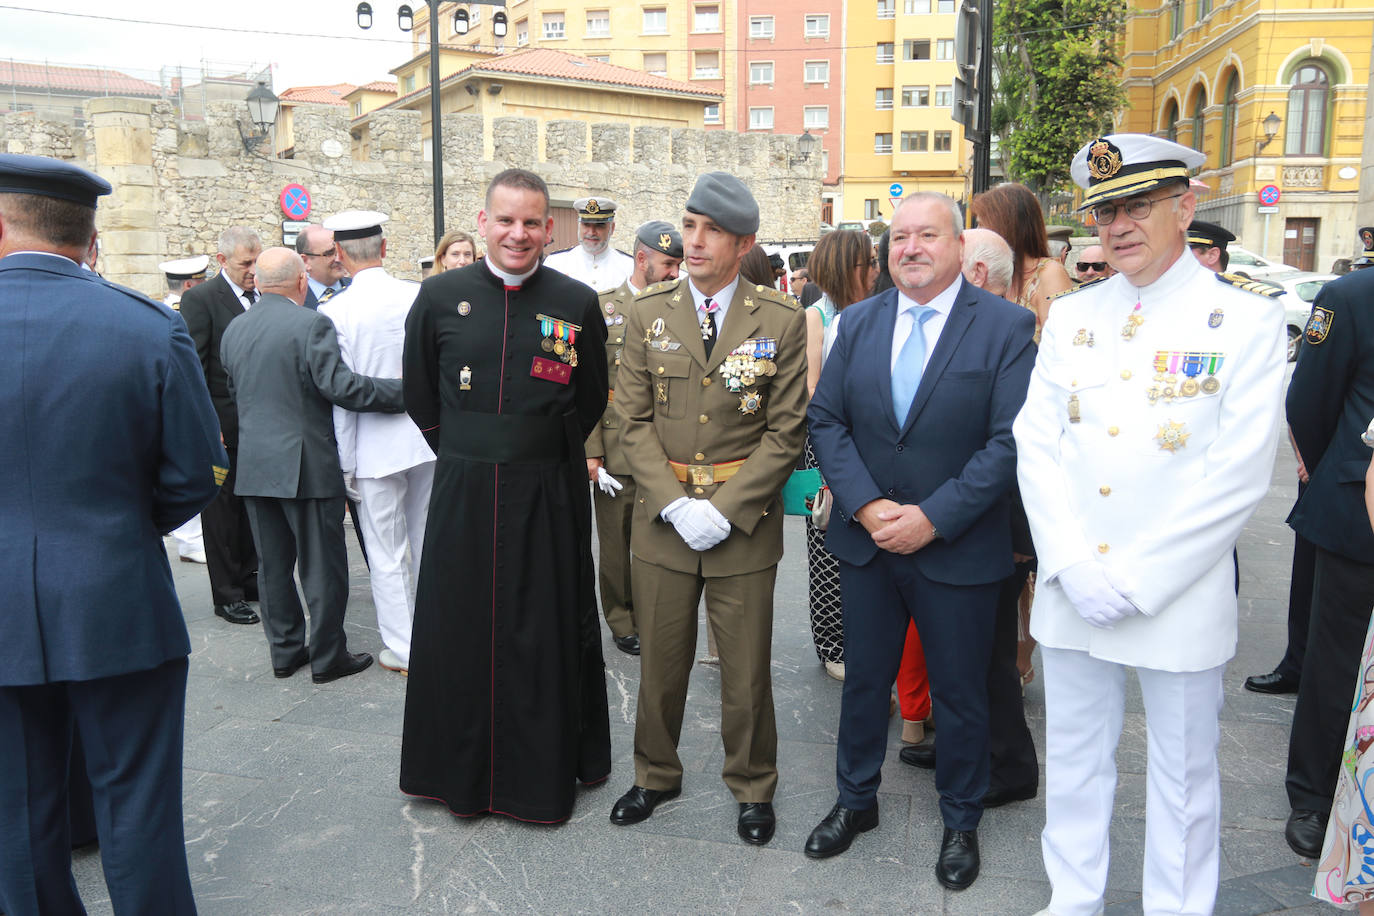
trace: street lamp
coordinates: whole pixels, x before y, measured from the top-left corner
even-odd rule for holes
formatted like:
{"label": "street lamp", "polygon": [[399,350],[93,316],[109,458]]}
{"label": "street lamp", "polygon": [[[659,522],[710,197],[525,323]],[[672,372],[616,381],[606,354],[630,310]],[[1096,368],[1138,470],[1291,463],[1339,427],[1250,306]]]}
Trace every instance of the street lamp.
{"label": "street lamp", "polygon": [[1263,119],[1262,124],[1265,136],[1264,140],[1257,142],[1256,149],[1256,155],[1274,140],[1279,130],[1281,123],[1281,119],[1275,112],[1271,111],[1268,116]]}
{"label": "street lamp", "polygon": [[453,30],[456,35],[466,35],[470,27],[470,16],[467,10],[460,8],[455,12],[453,22]]}
{"label": "street lamp", "polygon": [[818,137],[809,133],[809,128],[806,128],[801,136],[797,138],[795,158],[790,150],[786,154],[787,167],[790,169],[795,163],[807,162],[815,147],[820,141]]}
{"label": "street lamp", "polygon": [[245,99],[251,121],[256,129],[252,132],[245,134],[242,125],[238,125],[242,143],[246,152],[251,154],[254,150],[269,134],[269,130],[275,123],[280,101],[278,97],[267,87],[265,81],[258,81],[256,87],[250,91]]}
{"label": "street lamp", "polygon": [[508,22],[506,14],[503,10],[499,10],[493,16],[492,23],[493,35],[497,38],[505,38],[508,32]]}
{"label": "street lamp", "polygon": [[366,2],[360,2],[356,10],[357,23],[360,28],[365,30],[370,29],[372,25],[373,15],[372,8],[370,4]]}
{"label": "street lamp", "polygon": [[[407,32],[412,31],[413,27],[413,11],[411,7],[403,4],[398,9],[397,16],[398,26],[402,31]],[[433,2],[429,3],[431,11],[431,26],[436,22],[433,16],[437,5]]]}

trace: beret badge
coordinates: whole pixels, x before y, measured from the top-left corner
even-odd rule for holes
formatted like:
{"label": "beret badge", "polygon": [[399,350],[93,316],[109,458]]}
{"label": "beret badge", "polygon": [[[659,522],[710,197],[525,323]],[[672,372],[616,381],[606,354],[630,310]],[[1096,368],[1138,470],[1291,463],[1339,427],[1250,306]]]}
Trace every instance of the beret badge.
{"label": "beret badge", "polygon": [[659,246],[663,251],[668,251],[671,246],[671,239],[669,233],[661,233],[658,238]]}

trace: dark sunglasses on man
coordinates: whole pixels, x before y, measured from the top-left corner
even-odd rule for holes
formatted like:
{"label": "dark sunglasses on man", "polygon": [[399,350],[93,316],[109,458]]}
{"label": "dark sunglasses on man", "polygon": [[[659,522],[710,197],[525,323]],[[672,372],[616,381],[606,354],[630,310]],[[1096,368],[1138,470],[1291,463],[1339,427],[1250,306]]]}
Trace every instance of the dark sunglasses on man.
{"label": "dark sunglasses on man", "polygon": [[1090,269],[1098,272],[1102,272],[1106,270],[1108,266],[1106,262],[1089,262],[1079,260],[1076,265],[1076,271],[1083,272]]}

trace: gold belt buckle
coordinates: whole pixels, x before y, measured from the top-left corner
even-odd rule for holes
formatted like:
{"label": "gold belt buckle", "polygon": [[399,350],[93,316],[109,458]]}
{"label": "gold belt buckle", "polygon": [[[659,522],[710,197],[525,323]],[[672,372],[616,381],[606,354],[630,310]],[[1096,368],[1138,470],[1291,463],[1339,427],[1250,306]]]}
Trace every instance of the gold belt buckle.
{"label": "gold belt buckle", "polygon": [[688,465],[687,468],[689,483],[694,486],[705,486],[714,484],[714,474],[715,468],[711,465]]}

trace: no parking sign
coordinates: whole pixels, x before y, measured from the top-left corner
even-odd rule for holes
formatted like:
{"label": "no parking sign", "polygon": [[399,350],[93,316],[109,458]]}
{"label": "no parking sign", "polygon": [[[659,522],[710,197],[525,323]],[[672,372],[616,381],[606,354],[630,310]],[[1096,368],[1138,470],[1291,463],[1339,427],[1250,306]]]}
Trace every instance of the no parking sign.
{"label": "no parking sign", "polygon": [[307,217],[311,209],[311,197],[307,189],[301,185],[293,183],[286,186],[281,192],[279,200],[282,211],[290,220],[301,220]]}

